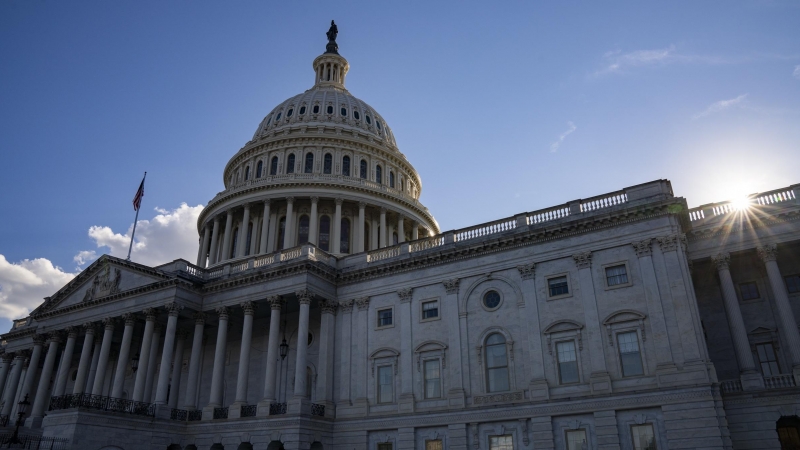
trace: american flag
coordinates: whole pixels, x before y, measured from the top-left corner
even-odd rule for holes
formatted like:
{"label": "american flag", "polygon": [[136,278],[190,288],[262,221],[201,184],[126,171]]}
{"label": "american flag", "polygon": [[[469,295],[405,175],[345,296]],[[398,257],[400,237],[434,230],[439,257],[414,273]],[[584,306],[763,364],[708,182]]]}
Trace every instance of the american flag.
{"label": "american flag", "polygon": [[144,177],[137,191],[133,200],[133,204],[134,210],[138,212],[139,209],[141,204],[142,199],[144,195],[144,184],[145,180]]}

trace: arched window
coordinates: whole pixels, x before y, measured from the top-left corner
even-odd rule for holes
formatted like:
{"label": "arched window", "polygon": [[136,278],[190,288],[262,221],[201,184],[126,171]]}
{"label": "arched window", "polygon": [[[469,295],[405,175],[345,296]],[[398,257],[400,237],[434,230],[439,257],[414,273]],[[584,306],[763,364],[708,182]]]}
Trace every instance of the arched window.
{"label": "arched window", "polygon": [[510,390],[509,381],[509,377],[508,362],[506,348],[506,341],[503,335],[499,333],[493,333],[486,339],[485,352],[485,357],[487,388],[487,392],[499,392]]}
{"label": "arched window", "polygon": [[248,165],[245,169],[245,181],[249,180],[250,172],[250,168]]}
{"label": "arched window", "polygon": [[333,106],[330,106],[330,104],[327,108],[327,114],[333,114]]}
{"label": "arched window", "polygon": [[360,115],[358,111],[354,110],[353,113],[353,117],[357,120],[361,119],[360,118]]}
{"label": "arched window", "polygon": [[347,109],[344,107],[342,107],[340,112],[342,116],[347,116]]}
{"label": "arched window", "polygon": [[295,156],[294,154],[290,154],[287,159],[287,163],[286,172],[288,174],[294,173],[295,167]]}
{"label": "arched window", "polygon": [[256,178],[261,178],[262,176],[263,165],[263,161],[259,161],[257,165],[256,172]]}
{"label": "arched window", "polygon": [[326,174],[331,174],[332,172],[332,156],[329,152],[324,155],[323,168],[323,173]]}
{"label": "arched window", "polygon": [[279,222],[278,231],[278,236],[277,249],[282,251],[285,238],[286,226],[286,216],[280,218]]}
{"label": "arched window", "polygon": [[329,251],[330,247],[330,225],[331,221],[329,216],[325,215],[320,218],[319,233],[319,238],[318,240],[319,246],[322,250]]}
{"label": "arched window", "polygon": [[350,253],[350,223],[349,219],[343,218],[341,220],[341,226],[340,245],[339,249],[340,253]]}
{"label": "arched window", "polygon": [[298,222],[299,226],[298,227],[298,238],[297,245],[300,245],[308,243],[309,233],[309,218],[306,214],[300,217]]}
{"label": "arched window", "polygon": [[800,419],[796,416],[782,416],[777,422],[776,426],[781,448],[790,449],[800,447]]}
{"label": "arched window", "polygon": [[279,112],[276,117],[276,121],[280,120],[281,116],[281,114],[283,113]]}
{"label": "arched window", "polygon": [[366,115],[365,116],[365,121],[366,119],[367,124],[371,124],[371,118],[368,114]]}
{"label": "arched window", "polygon": [[379,165],[377,165],[376,168],[376,177],[375,181],[379,184],[382,184],[382,167]]}
{"label": "arched window", "polygon": [[306,107],[305,106],[301,106],[299,110],[299,114],[301,115],[305,114],[306,110]]}
{"label": "arched window", "polygon": [[233,237],[229,257],[231,259],[235,258],[237,245],[238,244],[239,228],[235,227],[233,231]]}
{"label": "arched window", "polygon": [[367,163],[365,160],[361,160],[360,163],[360,178],[365,179],[367,178]]}
{"label": "arched window", "polygon": [[351,161],[349,156],[344,156],[342,160],[342,175],[346,176],[350,176],[350,163]]}
{"label": "arched window", "polygon": [[395,177],[393,172],[391,170],[389,173],[389,184],[390,188],[394,188],[395,186]]}
{"label": "arched window", "polygon": [[320,108],[319,105],[314,105],[312,110],[313,114],[318,114],[320,112]]}
{"label": "arched window", "polygon": [[293,114],[293,108],[290,108],[287,112],[287,118],[292,116]]}
{"label": "arched window", "polygon": [[313,171],[314,159],[314,154],[310,152],[306,154],[305,158],[304,173],[312,173]]}
{"label": "arched window", "polygon": [[271,161],[270,168],[270,175],[277,175],[278,167],[278,157],[274,156]]}

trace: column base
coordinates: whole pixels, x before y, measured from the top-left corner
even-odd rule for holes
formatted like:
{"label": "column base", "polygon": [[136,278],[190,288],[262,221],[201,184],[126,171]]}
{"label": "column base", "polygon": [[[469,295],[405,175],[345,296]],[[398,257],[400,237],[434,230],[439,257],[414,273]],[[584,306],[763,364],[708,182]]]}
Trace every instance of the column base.
{"label": "column base", "polygon": [[241,410],[242,406],[246,406],[248,404],[245,402],[235,402],[229,406],[228,417],[229,419],[236,418],[240,418],[241,416]]}
{"label": "column base", "polygon": [[546,379],[538,379],[536,380],[532,380],[529,384],[529,393],[531,401],[540,401],[549,400],[549,386]]}
{"label": "column base", "polygon": [[[171,415],[171,411],[172,409],[169,405],[165,404],[155,404],[155,418],[160,419],[169,420]],[[213,415],[213,409],[212,412]]]}
{"label": "column base", "polygon": [[[23,426],[26,428],[41,428],[44,417],[28,417],[25,421]],[[13,421],[9,421],[10,425]]]}
{"label": "column base", "polygon": [[448,393],[448,409],[463,409],[466,405],[466,395],[464,389],[451,389]]}
{"label": "column base", "polygon": [[400,413],[413,413],[415,410],[415,399],[413,393],[400,394],[398,401],[398,409]]}
{"label": "column base", "polygon": [[590,375],[590,380],[589,380],[592,393],[595,394],[612,393],[612,387],[609,372],[595,372]]}
{"label": "column base", "polygon": [[292,397],[287,403],[287,414],[298,415],[311,415],[311,403],[309,399],[304,397]]}
{"label": "column base", "polygon": [[202,408],[202,421],[208,421],[213,420],[214,410],[216,406],[211,405]]}
{"label": "column base", "polygon": [[268,417],[270,410],[270,405],[275,402],[275,400],[269,399],[265,399],[257,402],[257,410],[256,417]]}
{"label": "column base", "polygon": [[742,373],[740,377],[743,391],[763,390],[765,387],[763,377],[761,374],[755,371],[750,372],[746,372]]}

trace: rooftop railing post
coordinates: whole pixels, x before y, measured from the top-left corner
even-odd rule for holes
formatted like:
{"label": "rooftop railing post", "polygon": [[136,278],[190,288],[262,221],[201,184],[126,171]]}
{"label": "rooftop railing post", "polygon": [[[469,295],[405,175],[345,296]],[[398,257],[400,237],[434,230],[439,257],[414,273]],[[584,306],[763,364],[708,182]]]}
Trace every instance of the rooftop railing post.
{"label": "rooftop railing post", "polygon": [[524,213],[520,214],[515,217],[516,221],[516,223],[515,227],[517,228],[521,228],[527,226],[527,218],[528,214],[527,213]]}
{"label": "rooftop railing post", "polygon": [[581,200],[579,199],[567,203],[567,205],[569,209],[570,215],[574,215],[582,213],[581,208]]}
{"label": "rooftop railing post", "polygon": [[800,184],[797,184],[790,186],[794,194],[796,204],[800,205]]}
{"label": "rooftop railing post", "polygon": [[444,234],[444,243],[446,244],[455,242],[455,234],[453,231],[449,231]]}

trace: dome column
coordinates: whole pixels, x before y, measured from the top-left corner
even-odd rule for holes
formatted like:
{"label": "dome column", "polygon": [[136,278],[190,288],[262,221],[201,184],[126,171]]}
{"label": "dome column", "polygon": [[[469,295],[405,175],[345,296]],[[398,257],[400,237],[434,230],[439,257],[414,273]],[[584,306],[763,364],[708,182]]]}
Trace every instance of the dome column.
{"label": "dome column", "polygon": [[379,248],[383,248],[387,246],[387,235],[386,212],[386,208],[381,207],[380,212],[380,225]]}
{"label": "dome column", "polygon": [[412,224],[412,240],[416,240],[419,239],[419,224],[417,221],[413,221]]}
{"label": "dome column", "polygon": [[294,228],[293,213],[293,209],[294,197],[287,197],[287,206],[285,224],[284,238],[283,247],[284,249],[291,248],[293,245]]}
{"label": "dome column", "polygon": [[398,214],[397,235],[398,233],[398,244],[401,243],[405,242],[404,224],[404,220],[405,218],[402,214]]}
{"label": "dome column", "polygon": [[210,229],[207,223],[204,228],[203,236],[198,254],[197,263],[196,265],[200,267],[206,267],[206,259],[208,252],[208,247],[210,236]]}
{"label": "dome column", "polygon": [[268,199],[264,201],[264,206],[261,225],[261,231],[259,251],[260,254],[263,254],[267,253],[268,236],[269,228],[270,206],[270,200]]}
{"label": "dome column", "polygon": [[335,198],[335,210],[333,228],[333,235],[332,244],[330,247],[331,252],[335,254],[341,253],[341,230],[342,212],[342,208],[343,198]]}
{"label": "dome column", "polygon": [[370,251],[375,250],[379,248],[379,223],[375,216],[372,214],[371,221],[370,239],[369,248]]}
{"label": "dome column", "polygon": [[240,257],[245,255],[246,247],[247,232],[249,228],[250,214],[250,204],[244,204],[244,211],[243,220],[239,230],[239,234],[237,244],[237,249],[235,249],[235,257]]}
{"label": "dome column", "polygon": [[358,225],[358,235],[355,244],[356,253],[359,253],[365,251],[364,247],[365,235],[365,206],[366,206],[364,202],[359,202]]}
{"label": "dome column", "polygon": [[211,239],[211,244],[208,265],[214,265],[217,261],[218,246],[219,224],[219,216],[215,216],[214,219],[212,234]]}
{"label": "dome column", "polygon": [[219,255],[218,262],[230,259],[231,245],[232,238],[231,236],[233,220],[233,210],[232,208],[227,211],[226,225],[225,226],[223,241],[222,255]]}
{"label": "dome column", "polygon": [[311,208],[309,224],[309,231],[308,242],[311,244],[318,245],[318,203],[319,197],[311,197]]}

